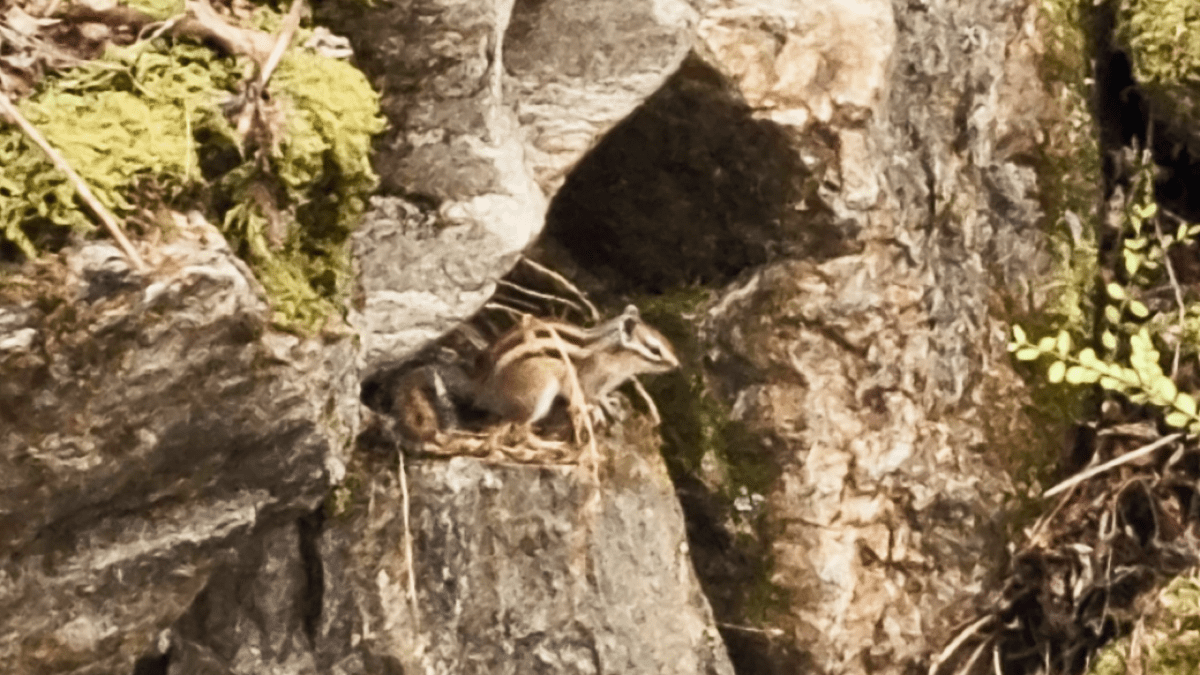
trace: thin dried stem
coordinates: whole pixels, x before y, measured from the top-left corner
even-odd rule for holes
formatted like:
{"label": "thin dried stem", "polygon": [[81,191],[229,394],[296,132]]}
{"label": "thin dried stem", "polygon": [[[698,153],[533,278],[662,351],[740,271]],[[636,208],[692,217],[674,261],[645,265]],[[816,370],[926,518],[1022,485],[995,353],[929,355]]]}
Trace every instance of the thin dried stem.
{"label": "thin dried stem", "polygon": [[563,304],[578,312],[582,315],[586,315],[586,311],[578,304],[568,299],[546,293],[538,292],[515,283],[500,279],[496,283],[500,286],[511,289],[519,293],[550,302],[555,302]]}
{"label": "thin dried stem", "polygon": [[968,639],[994,620],[994,616],[985,616],[969,625],[958,634],[934,659],[930,666],[929,675],[936,675],[943,663],[953,656],[957,651]]}
{"label": "thin dried stem", "polygon": [[771,637],[779,637],[784,635],[786,631],[776,628],[760,628],[717,622],[716,626],[730,630],[742,632],[762,634]]}
{"label": "thin dried stem", "polygon": [[637,377],[630,377],[635,390],[641,397],[647,405],[650,414],[652,418],[653,424],[656,427],[661,424],[661,417],[655,403]]}
{"label": "thin dried stem", "polygon": [[261,69],[258,80],[259,92],[264,89],[295,34],[300,22],[300,17],[303,7],[303,0],[293,0],[288,13],[283,19],[281,28],[276,37],[273,47]]}
{"label": "thin dried stem", "polygon": [[587,308],[590,314],[590,319],[595,322],[600,321],[600,314],[596,308],[579,289],[562,275],[542,265],[533,261],[527,257],[523,256],[519,259],[533,269],[547,276],[561,285],[569,291],[575,294],[579,299]]}
{"label": "thin dried stem", "polygon": [[[594,484],[599,485],[598,470],[598,462],[599,454],[596,443],[596,434],[583,395],[583,391],[574,365],[568,356],[568,349],[556,330],[550,324],[542,324],[548,331],[562,360],[565,364],[571,388],[570,404],[573,409],[581,416],[588,435],[588,443],[586,448],[587,456],[586,460],[590,465]],[[579,439],[577,424],[572,414],[577,443]]]}
{"label": "thin dried stem", "polygon": [[[1179,284],[1170,258],[1168,249],[1164,246],[1163,255],[1165,265],[1172,288],[1173,288],[1178,311],[1178,319],[1181,335],[1186,334],[1186,308],[1181,288]],[[1171,376],[1173,380],[1178,373],[1181,339],[1176,341],[1172,365]],[[1154,217],[1154,227],[1160,243],[1165,241],[1158,217]]]}
{"label": "thin dried stem", "polygon": [[88,206],[105,227],[137,271],[144,272],[149,268],[124,234],[115,217],[96,198],[86,183],[70,165],[49,143],[46,139],[19,111],[6,94],[0,92],[0,111],[15,122],[22,130],[48,157],[55,166],[66,175],[83,202]]}
{"label": "thin dried stem", "polygon": [[1154,442],[1122,455],[1102,464],[1080,473],[1048,490],[1043,495],[1044,499],[1058,494],[1101,473],[1149,454],[1184,436],[1181,431],[1164,437]]}
{"label": "thin dried stem", "polygon": [[404,454],[403,450],[398,450],[398,477],[401,489],[405,552],[405,561],[407,573],[408,591],[415,630],[420,632],[420,616],[418,608],[415,579],[412,537],[410,523],[410,501],[408,492]]}

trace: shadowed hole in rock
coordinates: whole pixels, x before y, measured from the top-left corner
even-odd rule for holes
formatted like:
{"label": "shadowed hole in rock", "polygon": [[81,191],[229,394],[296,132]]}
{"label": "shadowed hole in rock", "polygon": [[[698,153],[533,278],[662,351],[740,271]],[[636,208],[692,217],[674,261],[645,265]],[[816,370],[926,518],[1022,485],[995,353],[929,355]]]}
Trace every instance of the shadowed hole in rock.
{"label": "shadowed hole in rock", "polygon": [[782,126],[752,117],[752,112],[715,70],[691,55],[659,91],[614,128],[577,165],[553,199],[547,217],[546,246],[565,249],[578,267],[602,281],[602,286],[620,292],[661,293],[690,285],[724,283],[743,271],[784,255],[812,258],[829,257],[843,251],[847,237],[834,226],[832,213],[817,200],[811,171],[801,162],[794,140]]}
{"label": "shadowed hole in rock", "polygon": [[[822,260],[852,252],[854,230],[837,220],[820,196],[820,177],[836,158],[837,136],[818,128],[800,139],[780,125],[759,118],[719,73],[692,54],[657,92],[601,139],[570,173],[550,204],[545,236],[530,255],[563,272],[601,304],[615,305],[617,296],[666,294],[728,283],[744,272],[784,258]],[[805,671],[812,661],[759,627],[770,608],[781,604],[769,582],[769,553],[758,536],[747,537],[729,530],[729,498],[696,474],[701,420],[687,413],[672,414],[669,402],[663,409],[664,455],[686,518],[691,558],[737,673],[764,674]],[[658,403],[688,396],[685,375],[675,373],[647,383]],[[755,464],[754,472],[776,475],[769,452],[761,448],[738,460]],[[508,281],[534,287],[537,278],[519,265]],[[681,350],[683,338],[664,325],[661,313],[653,320]],[[509,28],[525,30],[535,15]],[[732,444],[734,432],[727,429],[717,433]]]}

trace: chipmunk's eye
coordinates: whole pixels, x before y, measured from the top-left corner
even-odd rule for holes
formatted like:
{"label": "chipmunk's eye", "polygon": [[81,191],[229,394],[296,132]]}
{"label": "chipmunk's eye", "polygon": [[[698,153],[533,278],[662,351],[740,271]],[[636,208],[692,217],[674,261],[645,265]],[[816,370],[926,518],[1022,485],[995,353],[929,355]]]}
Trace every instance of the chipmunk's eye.
{"label": "chipmunk's eye", "polygon": [[654,345],[649,345],[649,349],[652,354],[657,357],[661,357],[661,352],[658,347]]}

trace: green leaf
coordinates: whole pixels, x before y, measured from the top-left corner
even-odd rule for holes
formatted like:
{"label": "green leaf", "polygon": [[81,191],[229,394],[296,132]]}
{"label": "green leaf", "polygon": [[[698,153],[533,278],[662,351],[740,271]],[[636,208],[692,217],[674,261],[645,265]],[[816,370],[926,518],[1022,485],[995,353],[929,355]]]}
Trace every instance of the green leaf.
{"label": "green leaf", "polygon": [[1012,328],[1012,332],[1013,336],[1015,342],[1020,343],[1024,343],[1028,340],[1025,332],[1022,327],[1018,324],[1013,324]]}
{"label": "green leaf", "polygon": [[1124,251],[1124,263],[1127,274],[1132,278],[1137,272],[1141,263],[1140,257],[1136,254],[1129,251]]}
{"label": "green leaf", "polygon": [[1144,206],[1137,208],[1137,212],[1140,217],[1144,219],[1148,219],[1152,217],[1157,213],[1158,207],[1157,203],[1152,202]]}
{"label": "green leaf", "polygon": [[1110,331],[1106,330],[1102,335],[1102,343],[1105,348],[1110,351],[1116,350],[1117,346],[1117,337]]}
{"label": "green leaf", "polygon": [[1130,312],[1139,318],[1146,318],[1149,314],[1148,308],[1142,303],[1136,300],[1132,300],[1129,305]]}
{"label": "green leaf", "polygon": [[1112,305],[1107,305],[1105,308],[1105,319],[1111,324],[1119,324],[1120,320],[1120,312],[1118,308]]}
{"label": "green leaf", "polygon": [[1160,370],[1160,375],[1152,381],[1150,392],[1157,400],[1161,401],[1165,404],[1170,404],[1174,402],[1179,392],[1173,381],[1168,377],[1162,375]]}
{"label": "green leaf", "polygon": [[1112,282],[1107,285],[1106,290],[1107,293],[1110,298],[1117,301],[1123,301],[1126,297],[1126,293],[1124,288],[1115,282]]}
{"label": "green leaf", "polygon": [[1176,411],[1166,415],[1165,422],[1170,426],[1178,428],[1186,427],[1192,421],[1192,417],[1181,412]]}
{"label": "green leaf", "polygon": [[1014,354],[1018,361],[1031,361],[1035,360],[1041,356],[1042,352],[1035,348],[1021,348]]}
{"label": "green leaf", "polygon": [[1131,336],[1131,346],[1134,352],[1149,352],[1152,348],[1152,342],[1147,328],[1142,327],[1137,333]]}
{"label": "green leaf", "polygon": [[1063,381],[1066,370],[1066,364],[1061,361],[1056,361],[1049,367],[1048,374],[1048,378],[1051,383],[1057,384]]}
{"label": "green leaf", "polygon": [[1176,398],[1174,402],[1174,407],[1180,411],[1192,417],[1196,416],[1197,410],[1197,403],[1194,397],[1187,393],[1180,393]]}
{"label": "green leaf", "polygon": [[1078,357],[1079,362],[1084,366],[1092,367],[1094,368],[1098,362],[1095,352],[1091,347],[1082,350]]}
{"label": "green leaf", "polygon": [[1055,346],[1055,337],[1047,336],[1040,339],[1037,345],[1037,349],[1043,353],[1049,353],[1053,351]]}
{"label": "green leaf", "polygon": [[1071,339],[1069,334],[1064,330],[1059,332],[1056,341],[1056,349],[1059,355],[1065,358],[1071,349]]}
{"label": "green leaf", "polygon": [[1065,372],[1065,380],[1071,384],[1083,384],[1094,383],[1099,380],[1100,375],[1097,371],[1079,366],[1072,366]]}
{"label": "green leaf", "polygon": [[1133,251],[1142,250],[1147,244],[1149,240],[1145,237],[1139,237],[1137,238],[1127,239],[1124,243],[1125,248]]}

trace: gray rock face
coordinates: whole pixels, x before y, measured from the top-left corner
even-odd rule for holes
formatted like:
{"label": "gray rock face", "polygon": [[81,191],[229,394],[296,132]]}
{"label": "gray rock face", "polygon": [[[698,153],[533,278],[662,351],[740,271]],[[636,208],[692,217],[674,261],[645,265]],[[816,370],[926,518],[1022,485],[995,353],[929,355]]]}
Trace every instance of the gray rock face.
{"label": "gray rock face", "polygon": [[[679,508],[659,457],[651,455],[615,458],[598,491],[577,467],[492,467],[470,459],[419,463],[410,470],[419,634],[412,672],[499,673],[732,673],[706,603],[692,574]],[[398,551],[382,561],[397,600],[406,596],[402,552]],[[414,623],[409,606],[384,607],[400,631]]]}
{"label": "gray rock face", "polygon": [[[916,669],[986,580],[998,559],[1007,478],[983,449],[1015,418],[1019,389],[1004,363],[1002,326],[988,304],[997,285],[1037,285],[1047,262],[1029,153],[1036,149],[1043,98],[1033,58],[1037,25],[1023,2],[712,2],[697,7],[676,1],[468,3],[398,0],[324,19],[355,39],[358,58],[383,93],[392,128],[377,150],[385,187],[353,242],[359,290],[348,319],[358,335],[305,340],[271,332],[253,280],[212,229],[197,225],[149,257],[153,276],[136,278],[103,243],[72,250],[28,276],[47,295],[11,292],[0,305],[0,659],[10,673],[96,673],[165,670],[173,675],[251,673],[733,673],[722,637],[737,649],[741,672],[901,673]],[[357,442],[360,379],[403,361],[482,306],[499,277],[542,228],[548,198],[564,180],[587,184],[561,201],[552,230],[588,275],[618,277],[607,289],[676,291],[700,280],[718,286],[688,332],[704,365],[696,378],[722,398],[731,421],[728,451],[771,476],[760,493],[741,495],[708,531],[692,511],[694,540],[707,589],[726,612],[715,620],[694,573],[679,503],[646,431],[635,425],[608,444],[598,486],[575,468],[493,464],[471,458],[409,460],[402,490],[393,448]],[[708,454],[697,459],[698,487],[737,495],[732,471]],[[753,538],[764,574],[727,585],[720,566],[742,556]],[[635,121],[598,140],[650,97]],[[578,251],[603,251],[593,268]],[[594,146],[592,166],[574,166]],[[596,216],[586,229],[571,214]]]}
{"label": "gray rock face", "polygon": [[[406,506],[393,459],[365,455],[352,463],[347,484],[355,487],[345,512],[323,523],[311,520],[269,532],[235,564],[218,573],[176,629],[170,672],[291,673],[661,673],[729,675],[733,672],[691,568],[680,509],[658,455],[613,447],[598,488],[579,467],[492,464],[468,458],[409,461],[406,474],[409,502]],[[412,560],[408,560],[407,536],[412,540]]]}
{"label": "gray rock face", "polygon": [[[493,291],[492,280],[508,269],[543,227],[548,195],[557,189],[565,173],[599,137],[657,89],[679,65],[689,48],[697,12],[681,0],[617,2],[468,3],[400,0],[380,3],[365,13],[359,4],[318,9],[335,29],[353,38],[359,62],[383,95],[384,110],[394,125],[379,145],[374,162],[384,182],[384,193],[409,197],[406,207],[389,199],[377,200],[356,243],[363,296],[352,321],[364,340],[363,367],[370,372],[394,364],[478,310]],[[411,236],[416,222],[427,224],[431,239]],[[410,221],[408,227],[394,227],[397,219]],[[397,271],[412,262],[416,269]]]}
{"label": "gray rock face", "polygon": [[356,425],[353,351],[348,339],[319,344],[268,331],[266,309],[246,268],[232,256],[219,232],[200,221],[184,226],[178,239],[145,255],[156,270],[146,279],[132,273],[115,247],[95,242],[40,264],[28,284],[40,294],[37,302],[6,303],[2,360],[0,465],[0,660],[11,673],[125,671],[191,603],[216,565],[267,523],[285,521],[317,506],[329,485],[326,466],[336,467]]}

